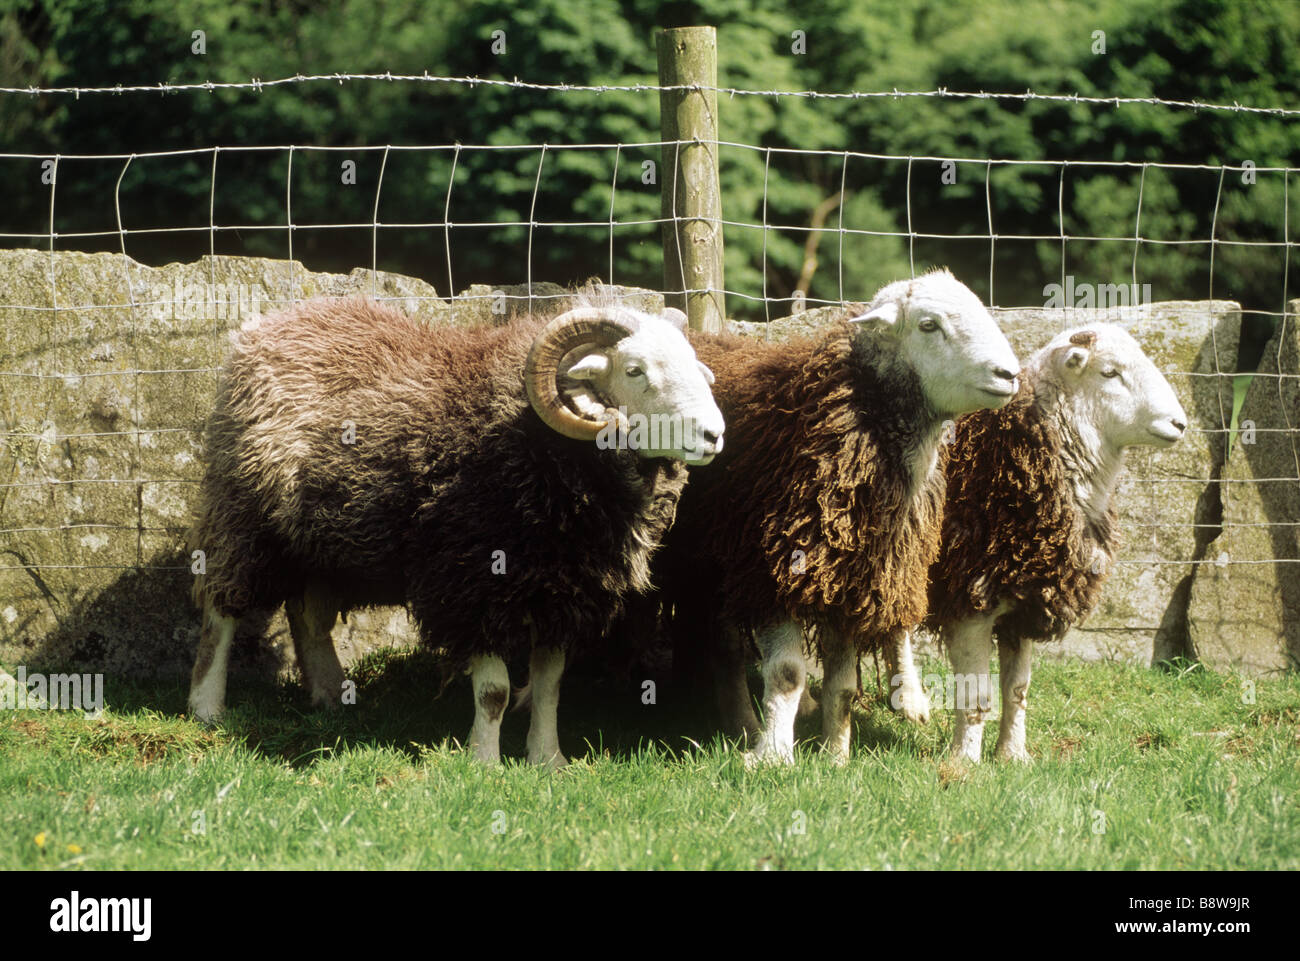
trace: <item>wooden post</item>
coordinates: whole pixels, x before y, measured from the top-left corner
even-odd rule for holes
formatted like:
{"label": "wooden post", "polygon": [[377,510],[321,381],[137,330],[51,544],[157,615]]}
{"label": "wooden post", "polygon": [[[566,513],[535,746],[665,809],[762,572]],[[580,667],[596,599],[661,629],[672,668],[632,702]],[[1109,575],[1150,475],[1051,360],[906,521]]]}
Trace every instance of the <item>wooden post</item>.
{"label": "wooden post", "polygon": [[[688,141],[679,145],[668,143],[663,149],[661,168],[661,196],[666,304],[686,310],[690,328],[710,332],[720,332],[725,312],[723,277],[723,243],[717,149],[717,97],[715,89],[661,91],[661,129],[664,142]],[[716,30],[712,27],[687,27],[664,30],[658,36],[658,65],[660,86],[695,85],[717,88],[717,53]],[[684,297],[674,291],[690,291]]]}

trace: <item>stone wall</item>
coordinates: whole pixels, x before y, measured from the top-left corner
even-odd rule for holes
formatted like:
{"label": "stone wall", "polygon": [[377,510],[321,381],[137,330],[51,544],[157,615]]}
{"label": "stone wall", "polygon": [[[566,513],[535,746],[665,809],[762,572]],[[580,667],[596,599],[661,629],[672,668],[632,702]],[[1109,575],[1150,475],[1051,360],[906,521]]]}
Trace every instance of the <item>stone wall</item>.
{"label": "stone wall", "polygon": [[1212,563],[1200,566],[1190,590],[1187,627],[1189,643],[1198,656],[1212,664],[1231,664],[1250,674],[1300,668],[1300,338],[1295,321],[1300,301],[1293,301],[1290,315],[1265,348],[1264,356],[1249,386],[1238,418],[1241,426],[1222,470],[1220,525],[1210,528],[1214,537],[1204,552]]}
{"label": "stone wall", "polygon": [[[189,561],[182,548],[191,497],[200,476],[201,432],[232,331],[251,316],[309,295],[376,294],[428,323],[494,323],[529,307],[528,289],[474,287],[447,301],[420,279],[359,269],[347,275],[314,273],[286,261],[221,257],[151,269],[114,254],[0,251],[0,666],[78,668],[145,676],[188,672],[199,622],[188,601]],[[1036,309],[1004,311],[998,317],[1019,355],[1028,355],[1065,327],[1100,319],[1124,323],[1169,376],[1196,428],[1174,449],[1134,453],[1120,493],[1124,553],[1096,614],[1067,638],[1063,654],[1148,661],[1152,651],[1198,653],[1213,665],[1272,671],[1300,652],[1300,564],[1293,563],[1300,530],[1300,485],[1254,483],[1258,478],[1297,477],[1296,435],[1264,429],[1300,424],[1296,378],[1256,378],[1241,416],[1257,426],[1256,442],[1225,451],[1241,311],[1230,302],[1176,302],[1105,312]],[[372,647],[410,644],[413,633],[403,610],[354,613],[334,631],[345,664]],[[244,625],[236,650],[236,666],[268,672],[291,668],[291,646],[282,613]],[[746,333],[779,339],[820,326],[828,312],[811,311],[765,325],[735,325]],[[1264,371],[1297,373],[1297,343],[1294,323],[1270,347]],[[643,309],[660,310],[661,295],[628,289],[623,295]],[[555,285],[533,285],[533,303],[568,296]],[[1230,559],[1278,561],[1235,566]]]}

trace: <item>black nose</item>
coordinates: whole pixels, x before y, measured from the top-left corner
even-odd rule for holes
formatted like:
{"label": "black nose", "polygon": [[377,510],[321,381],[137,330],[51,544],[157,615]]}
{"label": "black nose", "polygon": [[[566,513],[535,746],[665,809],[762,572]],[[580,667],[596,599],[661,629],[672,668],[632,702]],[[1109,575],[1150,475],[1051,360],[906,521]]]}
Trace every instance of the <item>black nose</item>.
{"label": "black nose", "polygon": [[701,436],[708,444],[716,445],[720,435],[717,433],[706,429],[701,431]]}
{"label": "black nose", "polygon": [[1017,375],[1001,367],[997,367],[992,371],[995,377],[1009,381],[1014,381]]}
{"label": "black nose", "polygon": [[1172,425],[1181,432],[1185,430],[1187,425],[1182,421],[1175,419],[1171,419]]}

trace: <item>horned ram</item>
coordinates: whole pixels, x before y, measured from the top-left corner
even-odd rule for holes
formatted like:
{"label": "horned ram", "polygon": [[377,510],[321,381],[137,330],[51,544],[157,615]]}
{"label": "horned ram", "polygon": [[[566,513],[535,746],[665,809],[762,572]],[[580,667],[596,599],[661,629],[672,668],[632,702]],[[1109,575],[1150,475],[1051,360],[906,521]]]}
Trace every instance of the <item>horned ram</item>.
{"label": "horned ram", "polygon": [[189,703],[194,716],[213,721],[224,709],[228,657],[238,620],[253,611],[285,605],[299,664],[314,704],[337,705],[344,676],[329,634],[338,613],[369,605],[408,604],[424,642],[440,651],[449,670],[470,673],[476,709],[468,746],[482,762],[499,761],[499,725],[510,695],[507,662],[528,657],[532,692],[528,756],[534,764],[563,765],[555,724],[560,680],[567,655],[600,641],[628,598],[649,586],[650,559],[674,516],[689,464],[707,464],[723,446],[723,419],[710,393],[711,375],[684,337],[685,315],[671,310],[662,317],[594,299],[550,320],[529,315],[495,328],[425,326],[378,302],[356,298],[310,300],[238,332],[205,435],[206,465],[191,542],[207,559],[192,592],[204,614]]}

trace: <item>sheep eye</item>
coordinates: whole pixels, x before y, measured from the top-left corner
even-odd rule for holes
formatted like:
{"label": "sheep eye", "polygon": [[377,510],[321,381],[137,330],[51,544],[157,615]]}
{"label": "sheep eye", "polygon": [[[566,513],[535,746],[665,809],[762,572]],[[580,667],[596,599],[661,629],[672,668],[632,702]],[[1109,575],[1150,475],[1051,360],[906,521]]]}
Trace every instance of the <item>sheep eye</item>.
{"label": "sheep eye", "polygon": [[625,372],[628,377],[637,377],[644,376],[644,371],[640,366],[632,365],[626,368]]}
{"label": "sheep eye", "polygon": [[939,329],[939,324],[935,319],[927,317],[919,321],[918,325],[918,329],[924,332],[932,332]]}
{"label": "sheep eye", "polygon": [[1119,377],[1120,372],[1118,369],[1112,368],[1104,369],[1100,372],[1102,377],[1111,378]]}

